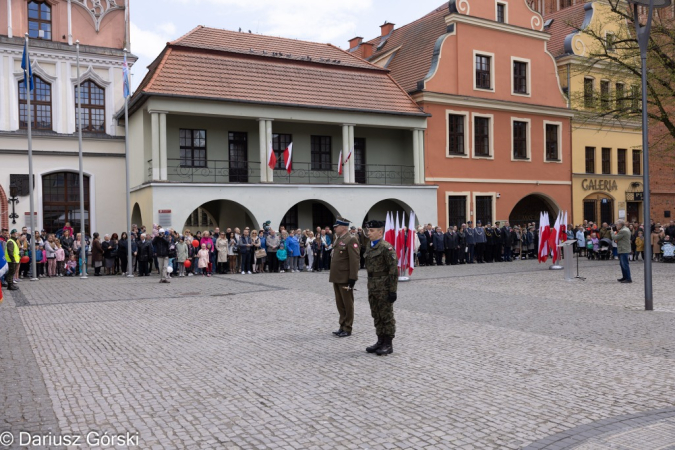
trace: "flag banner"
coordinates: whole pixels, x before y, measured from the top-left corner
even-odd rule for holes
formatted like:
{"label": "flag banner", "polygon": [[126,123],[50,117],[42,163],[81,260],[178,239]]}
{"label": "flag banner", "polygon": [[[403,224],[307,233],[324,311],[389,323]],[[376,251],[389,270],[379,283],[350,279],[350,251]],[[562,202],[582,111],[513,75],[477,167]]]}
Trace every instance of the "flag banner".
{"label": "flag banner", "polygon": [[129,73],[129,69],[127,61],[126,52],[124,56],[123,67],[123,92],[124,98],[126,98],[130,96],[130,86]]}
{"label": "flag banner", "polygon": [[352,147],[349,152],[349,154],[348,154],[346,159],[345,160],[345,165],[348,162],[352,155],[353,151],[353,147]]}
{"label": "flag banner", "polygon": [[396,234],[396,244],[395,248],[398,261],[397,264],[400,270],[399,274],[403,274],[404,268],[406,261],[405,255],[406,247],[405,249],[406,244],[404,224],[405,224],[405,213],[402,214],[401,221],[399,224],[399,220],[398,213],[397,211]]}
{"label": "flag banner", "polygon": [[385,228],[385,233],[384,238],[391,246],[395,245],[395,234],[393,218],[392,213],[388,212],[386,217]]}
{"label": "flag banner", "polygon": [[288,147],[284,150],[284,159],[286,167],[287,172],[290,176],[292,169],[292,153],[293,143],[291,142]]}
{"label": "flag banner", "polygon": [[34,83],[32,70],[30,62],[30,58],[28,52],[28,43],[26,39],[22,59],[21,68],[24,72],[24,85],[28,90],[28,79],[30,83],[30,91],[32,92],[34,89]]}
{"label": "flag banner", "polygon": [[339,155],[338,170],[338,174],[341,175],[343,174],[343,168],[342,155],[342,151],[340,151]]}
{"label": "flag banner", "polygon": [[275,152],[274,152],[272,147],[270,147],[268,157],[268,166],[273,170],[275,169],[277,162],[277,158]]}
{"label": "flag banner", "polygon": [[414,268],[415,256],[415,239],[416,235],[415,228],[415,213],[411,210],[409,222],[407,244],[408,258],[408,275],[410,276],[413,272]]}

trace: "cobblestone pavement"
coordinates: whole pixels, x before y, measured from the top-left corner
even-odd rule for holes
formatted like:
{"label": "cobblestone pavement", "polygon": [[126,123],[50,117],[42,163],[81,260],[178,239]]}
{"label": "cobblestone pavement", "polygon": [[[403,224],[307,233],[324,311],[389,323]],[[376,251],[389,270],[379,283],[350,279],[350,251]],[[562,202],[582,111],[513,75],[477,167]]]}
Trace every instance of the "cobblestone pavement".
{"label": "cobblestone pavement", "polygon": [[660,436],[675,435],[675,421],[670,416],[644,426],[614,419],[611,430],[600,427],[617,417],[639,418],[675,406],[675,298],[672,294],[674,266],[654,264],[655,312],[643,312],[641,267],[632,264],[634,284],[618,285],[619,263],[580,261],[587,282],[564,282],[562,273],[530,261],[451,267],[418,268],[409,283],[400,283],[394,355],[379,358],[364,351],[375,339],[364,280],[357,282],[355,328],[352,337],[339,339],[329,333],[337,327],[337,313],[326,273],[239,275],[175,279],[168,285],[158,283],[158,278],[93,277],[22,282],[20,294],[9,292],[0,307],[0,400],[3,412],[0,432],[17,430],[43,434],[138,433],[138,448],[291,448],[303,449],[378,448],[517,449],[549,440],[536,448],[566,448],[556,436],[569,436],[580,428],[589,438],[574,442],[578,449],[630,448],[636,442],[644,442],[640,450],[664,447],[657,441],[640,438],[650,429]]}

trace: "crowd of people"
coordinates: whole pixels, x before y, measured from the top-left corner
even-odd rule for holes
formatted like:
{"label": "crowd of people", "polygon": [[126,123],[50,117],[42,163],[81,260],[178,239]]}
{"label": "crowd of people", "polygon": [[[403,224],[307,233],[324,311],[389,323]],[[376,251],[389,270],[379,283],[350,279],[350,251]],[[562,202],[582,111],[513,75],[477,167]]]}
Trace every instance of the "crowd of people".
{"label": "crowd of people", "polygon": [[[210,277],[214,274],[239,274],[246,275],[267,272],[321,272],[330,268],[334,237],[330,225],[323,228],[286,230],[283,226],[277,232],[267,224],[263,229],[233,228],[200,231],[164,229],[155,224],[151,229],[132,225],[131,238],[132,271],[137,276],[148,276],[152,271],[162,276],[160,282],[168,283],[171,277],[200,276]],[[30,245],[35,240],[37,278],[81,276],[83,263],[80,250],[85,246],[85,265],[94,276],[128,275],[128,239],[126,232],[101,235],[96,233],[84,239],[68,224],[56,233],[36,232],[31,235],[25,227],[20,230],[2,230],[0,240],[7,257],[7,243],[11,238],[17,243],[19,260],[12,278],[16,282],[33,276]],[[535,222],[511,227],[508,222],[483,223],[469,223],[448,227],[445,232],[440,227],[430,224],[418,226],[414,251],[417,266],[476,264],[536,259],[539,246],[539,227]],[[675,221],[665,226],[653,222],[647,235],[642,224],[634,223],[626,224],[630,232],[631,249],[629,259],[635,261],[643,260],[645,245],[652,245],[654,261],[675,261]],[[618,258],[616,241],[612,240],[612,226],[584,221],[583,225],[567,225],[567,239],[577,240],[574,251],[591,259],[614,259]],[[362,229],[352,226],[349,231],[360,244],[362,269],[364,265],[363,256],[368,240]]]}

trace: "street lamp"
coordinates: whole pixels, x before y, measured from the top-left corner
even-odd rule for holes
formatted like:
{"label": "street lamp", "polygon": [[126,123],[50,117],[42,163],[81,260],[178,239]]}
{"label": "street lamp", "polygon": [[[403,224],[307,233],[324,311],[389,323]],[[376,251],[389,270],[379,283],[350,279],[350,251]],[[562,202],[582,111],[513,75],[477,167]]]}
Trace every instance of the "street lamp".
{"label": "street lamp", "polygon": [[[644,199],[643,203],[645,231],[646,233],[646,227],[650,225],[650,181],[648,147],[648,115],[647,92],[647,53],[654,9],[667,7],[671,5],[671,0],[629,0],[633,5],[634,19],[636,31],[636,37],[640,48],[642,72],[642,122]],[[645,310],[649,311],[653,310],[652,267],[652,247],[645,244],[644,272],[645,280]],[[648,14],[646,23],[643,27],[639,22],[638,6],[648,7]]]}

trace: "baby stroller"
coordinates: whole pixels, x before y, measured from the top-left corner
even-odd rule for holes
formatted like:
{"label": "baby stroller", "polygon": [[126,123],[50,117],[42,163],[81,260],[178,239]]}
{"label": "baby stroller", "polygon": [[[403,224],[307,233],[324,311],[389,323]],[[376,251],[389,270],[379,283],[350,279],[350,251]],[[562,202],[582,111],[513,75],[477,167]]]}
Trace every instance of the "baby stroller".
{"label": "baby stroller", "polygon": [[611,258],[612,252],[612,240],[605,238],[600,240],[598,255],[600,260],[607,260]]}
{"label": "baby stroller", "polygon": [[671,263],[675,262],[675,245],[669,242],[666,242],[662,247],[662,261],[665,262]]}

